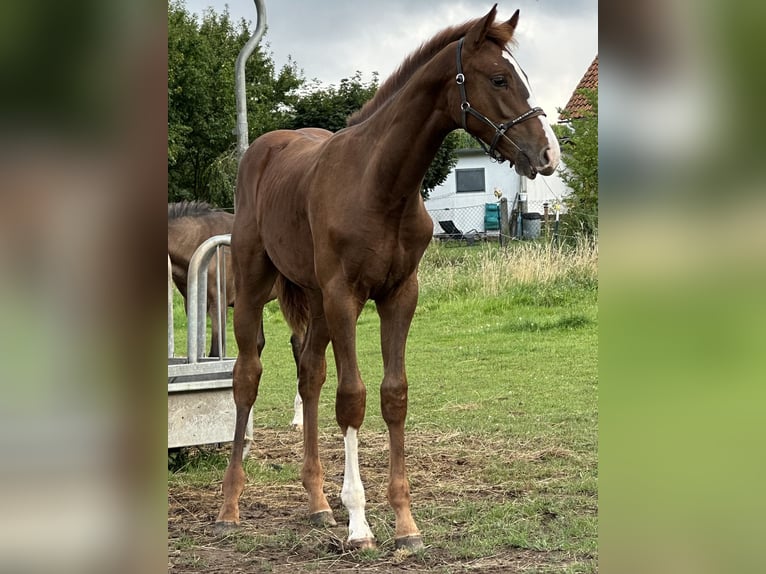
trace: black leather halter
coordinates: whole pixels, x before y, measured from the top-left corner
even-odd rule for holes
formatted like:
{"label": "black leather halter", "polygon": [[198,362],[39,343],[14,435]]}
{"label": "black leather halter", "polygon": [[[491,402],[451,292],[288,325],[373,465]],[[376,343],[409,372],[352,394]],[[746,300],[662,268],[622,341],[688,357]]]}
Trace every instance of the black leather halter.
{"label": "black leather halter", "polygon": [[[465,38],[458,40],[456,57],[457,69],[456,81],[460,91],[463,129],[471,135],[481,146],[485,153],[500,164],[506,159],[497,153],[495,149],[502,136],[522,153],[526,153],[505,134],[508,129],[533,117],[546,115],[542,108],[534,107],[516,118],[500,124],[495,123],[472,107],[467,98],[465,83],[465,78],[462,67],[462,48]],[[466,123],[468,113],[495,129],[495,134],[489,146],[482,140],[468,131]]]}

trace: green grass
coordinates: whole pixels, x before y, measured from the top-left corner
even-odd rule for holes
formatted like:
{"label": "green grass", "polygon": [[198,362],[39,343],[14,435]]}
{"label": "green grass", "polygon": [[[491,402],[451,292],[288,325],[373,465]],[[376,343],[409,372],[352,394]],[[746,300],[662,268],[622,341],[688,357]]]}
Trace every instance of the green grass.
{"label": "green grass", "polygon": [[[192,486],[206,486],[221,479],[222,472],[228,464],[228,453],[217,450],[185,449],[180,453],[173,453],[169,461],[169,467],[172,482],[177,485]],[[300,469],[297,465],[263,461],[249,456],[244,462],[244,468],[249,478],[259,483],[266,484],[283,484],[300,482]]]}
{"label": "green grass", "polygon": [[[462,477],[452,485],[449,476],[411,473],[414,514],[428,544],[458,561],[517,551],[545,552],[557,557],[551,564],[526,571],[596,572],[597,504],[597,247],[586,245],[553,249],[544,244],[524,242],[500,250],[497,246],[449,247],[431,245],[420,268],[421,295],[406,348],[409,385],[408,437],[446,437],[443,445],[416,454],[422,457],[443,452],[446,459],[433,468]],[[253,419],[256,427],[285,430],[291,421],[295,376],[288,331],[275,302],[267,306],[264,318],[267,343],[263,356],[264,370]],[[361,373],[368,389],[367,410],[363,433],[385,432],[379,406],[379,387],[382,374],[377,313],[371,303],[364,308],[358,324],[358,354]],[[169,475],[170,484],[208,484],[221,479],[225,455],[216,460],[199,460]],[[297,466],[285,465],[277,469],[250,457],[246,467],[250,483],[299,482]],[[328,377],[320,405],[320,432],[338,433],[334,417],[335,373],[332,352],[328,349]],[[393,516],[386,505],[370,521],[379,539],[389,537]],[[360,563],[374,562],[379,553],[359,557]],[[182,307],[178,307],[176,325],[185,324]],[[418,493],[431,488],[435,494],[419,500]],[[418,559],[439,570],[426,556]],[[183,338],[177,331],[177,349]],[[430,484],[437,477],[442,487]]]}

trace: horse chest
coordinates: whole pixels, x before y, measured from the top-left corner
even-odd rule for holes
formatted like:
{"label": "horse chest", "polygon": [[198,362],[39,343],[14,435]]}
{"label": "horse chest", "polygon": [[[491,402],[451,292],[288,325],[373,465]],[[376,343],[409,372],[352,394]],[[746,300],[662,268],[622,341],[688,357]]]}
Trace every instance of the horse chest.
{"label": "horse chest", "polygon": [[371,283],[379,285],[397,281],[402,278],[407,277],[415,270],[417,263],[413,258],[401,253],[389,253],[384,256],[377,254],[372,256],[365,264],[363,268],[369,278]]}
{"label": "horse chest", "polygon": [[399,243],[381,242],[376,249],[370,250],[368,255],[358,268],[359,277],[373,298],[377,295],[383,295],[394,290],[404,281],[410,277],[416,272],[420,259],[425,248],[424,246]]}

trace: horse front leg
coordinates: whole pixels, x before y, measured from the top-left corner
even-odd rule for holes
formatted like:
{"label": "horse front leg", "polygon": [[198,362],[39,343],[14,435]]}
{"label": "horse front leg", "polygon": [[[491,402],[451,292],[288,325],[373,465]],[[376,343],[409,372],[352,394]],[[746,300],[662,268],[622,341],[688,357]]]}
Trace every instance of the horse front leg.
{"label": "horse front leg", "polygon": [[337,296],[340,291],[337,287],[330,291],[336,295],[331,300],[325,299],[325,311],[329,328],[332,335],[333,348],[338,374],[338,386],[336,394],[336,419],[344,435],[345,457],[344,479],[341,494],[341,499],[349,514],[349,525],[348,546],[356,549],[375,548],[375,539],[365,516],[366,497],[359,470],[358,433],[364,419],[366,402],[366,389],[362,381],[357,362],[356,349],[356,323],[362,306],[354,296]]}
{"label": "horse front leg", "polygon": [[405,347],[410,325],[416,308],[418,293],[417,276],[413,276],[391,296],[384,300],[377,302],[377,309],[380,317],[381,343],[384,367],[384,377],[380,388],[382,415],[388,427],[390,446],[388,500],[395,513],[395,547],[416,550],[423,547],[422,537],[411,514],[411,499],[405,464],[404,430],[408,401],[408,385],[405,367]]}
{"label": "horse front leg", "polygon": [[[248,313],[243,300],[234,310],[234,322],[239,352],[233,371],[233,391],[236,410],[236,423],[231,455],[223,482],[223,491],[224,499],[216,521],[216,531],[224,532],[239,525],[239,499],[244,489],[245,475],[242,462],[245,452],[245,444],[248,433],[247,424],[250,412],[257,397],[262,368],[257,340],[260,329],[260,315],[262,308],[253,310],[253,313]],[[248,335],[243,334],[245,329],[253,332]]]}
{"label": "horse front leg", "polygon": [[234,311],[234,331],[239,351],[233,371],[233,393],[236,410],[236,422],[231,455],[222,486],[224,499],[216,520],[215,528],[217,532],[224,532],[240,524],[239,500],[245,486],[245,473],[243,467],[243,459],[250,412],[256,400],[262,372],[261,353],[263,346],[262,319],[263,309],[274,280],[274,270],[263,257],[254,261],[246,260],[249,265],[243,266],[251,274],[241,275],[242,279],[239,283],[248,287],[241,290]]}

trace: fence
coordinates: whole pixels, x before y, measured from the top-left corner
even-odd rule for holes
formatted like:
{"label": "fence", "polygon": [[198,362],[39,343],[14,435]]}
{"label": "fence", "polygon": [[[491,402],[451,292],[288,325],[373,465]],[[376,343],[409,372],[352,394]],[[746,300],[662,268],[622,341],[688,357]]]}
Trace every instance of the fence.
{"label": "fence", "polygon": [[[562,210],[556,199],[546,200],[533,200],[521,201],[518,193],[512,201],[503,199],[493,204],[483,204],[470,206],[441,208],[428,210],[434,224],[434,237],[439,240],[467,240],[470,244],[475,240],[484,240],[504,242],[514,239],[558,238],[565,230],[566,213],[556,213],[556,209]],[[490,228],[486,225],[487,221],[486,217],[489,206],[498,206],[500,223],[499,228]]]}
{"label": "fence", "polygon": [[493,231],[486,231],[484,226],[485,204],[472,206],[452,208],[446,208],[430,210],[429,212],[434,224],[434,234],[438,237],[451,234],[451,230],[438,222],[452,222],[459,233],[466,235],[480,234],[481,235],[499,235],[499,230]]}

